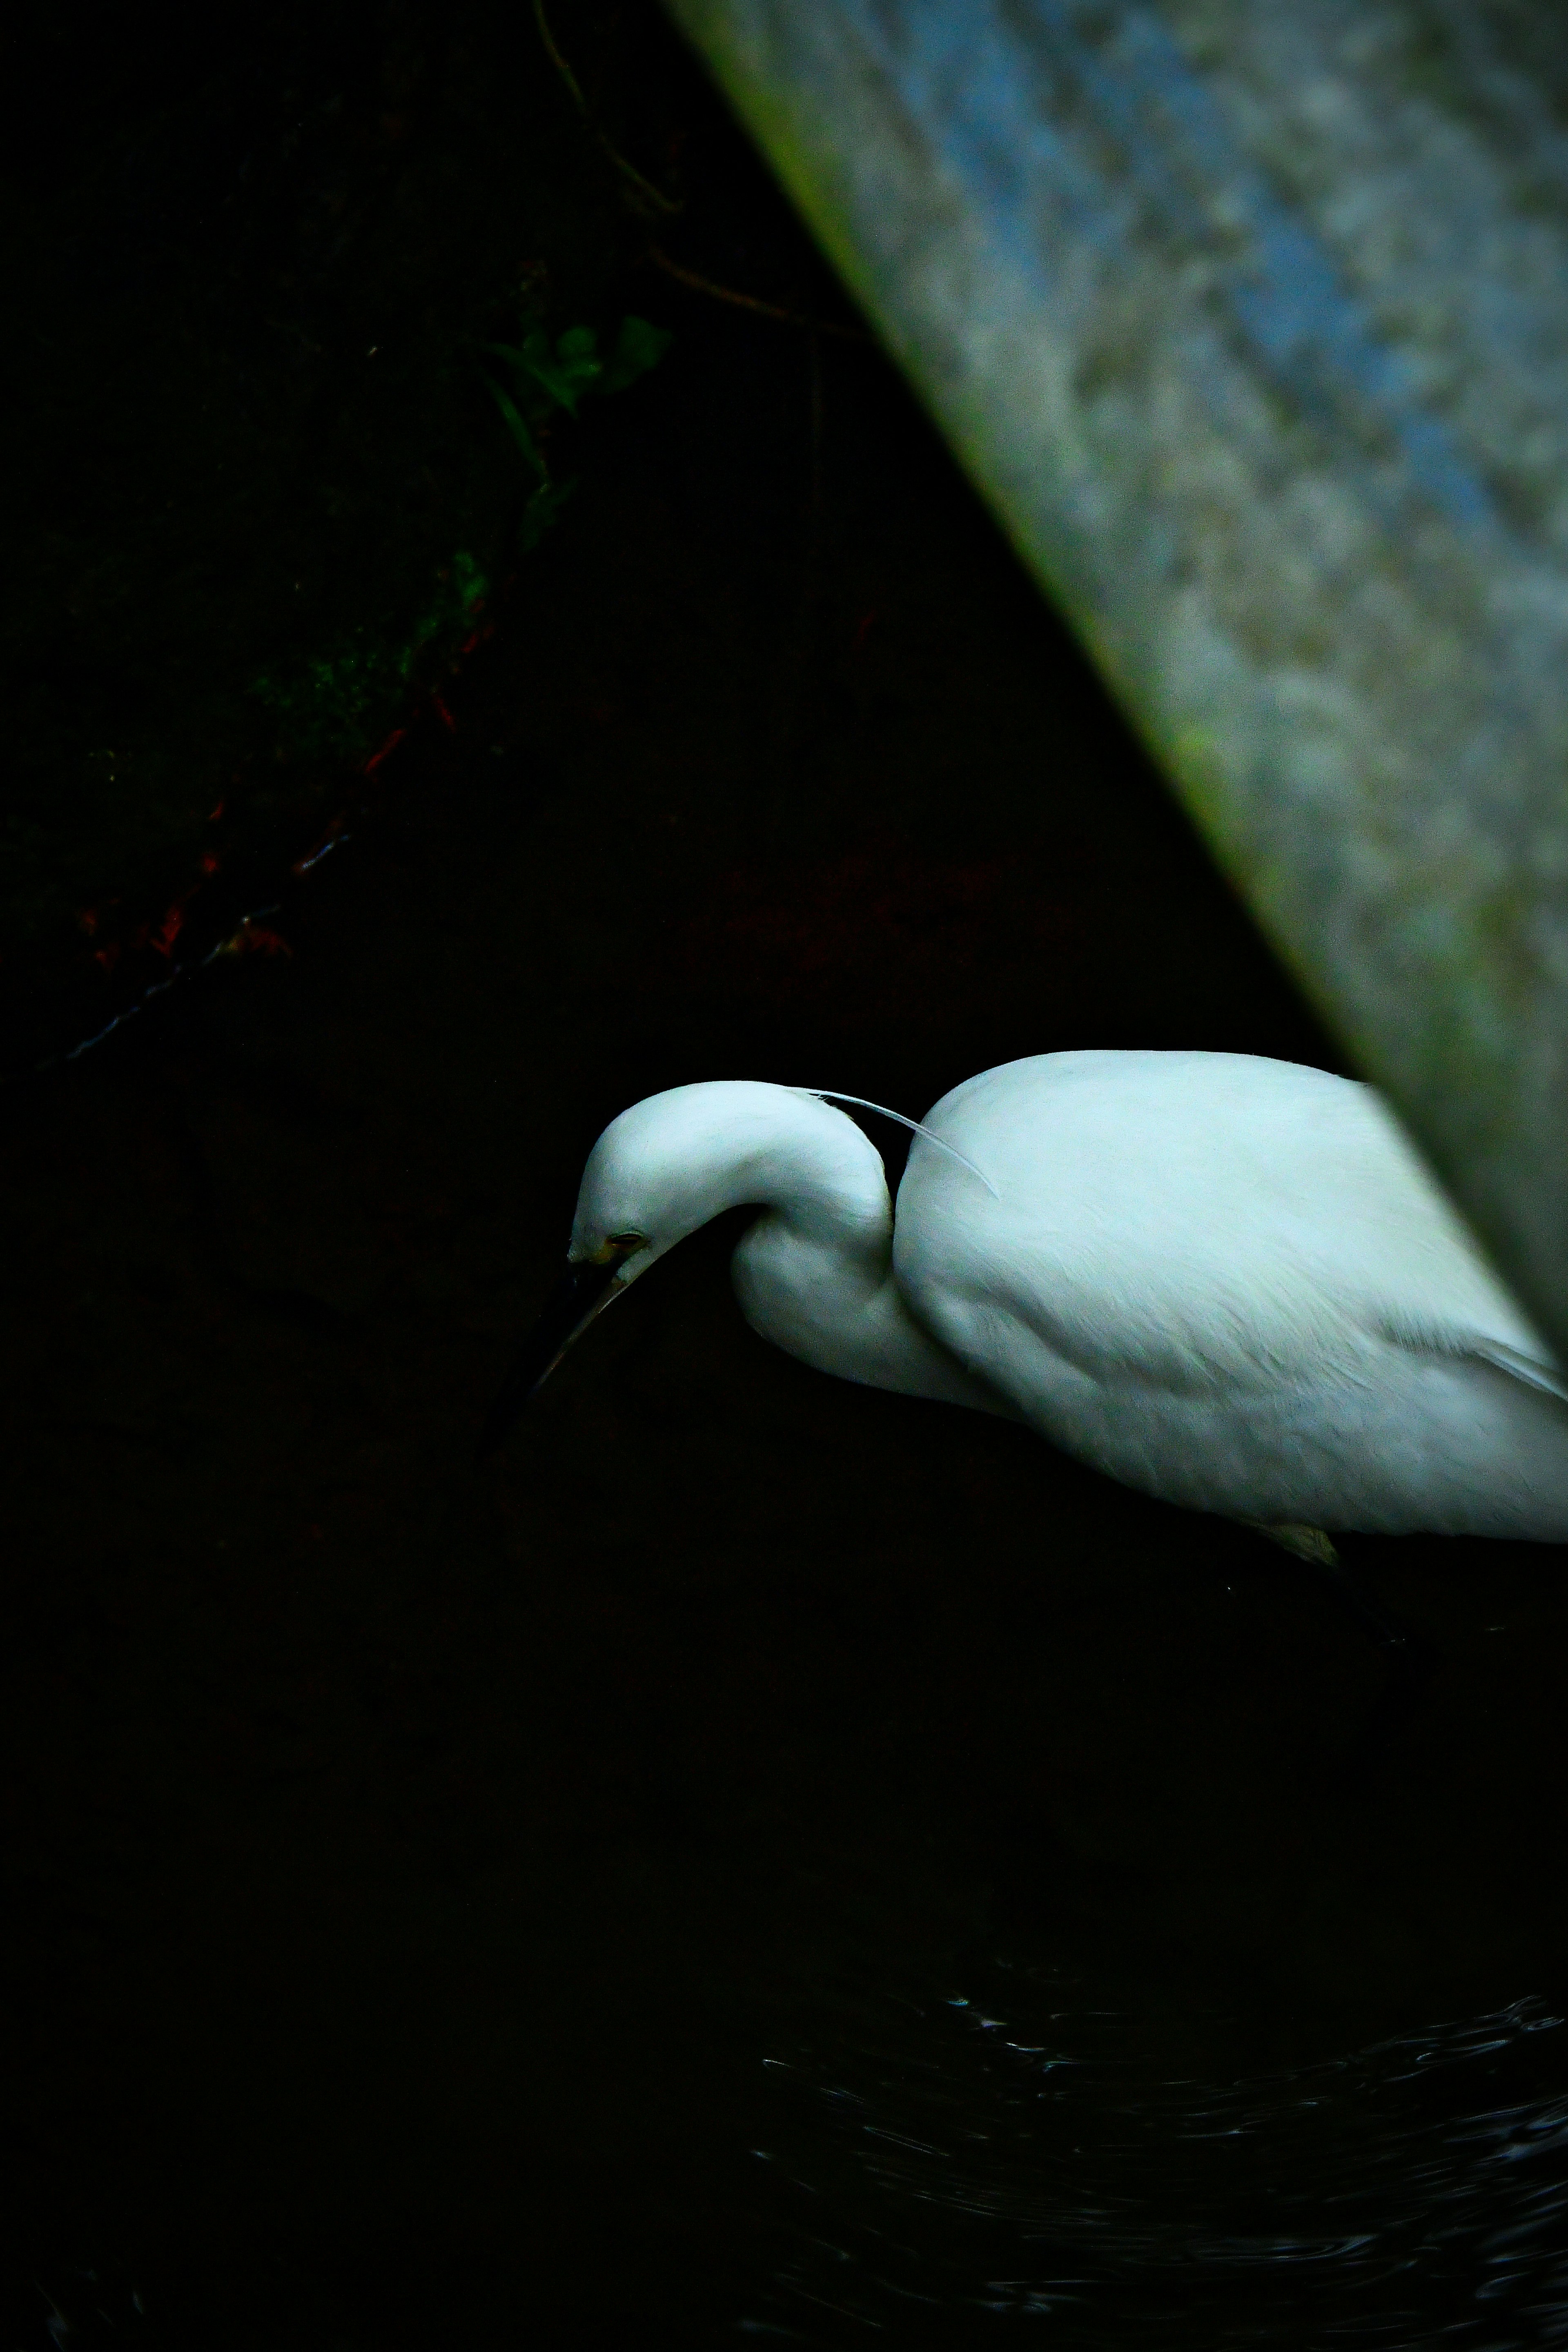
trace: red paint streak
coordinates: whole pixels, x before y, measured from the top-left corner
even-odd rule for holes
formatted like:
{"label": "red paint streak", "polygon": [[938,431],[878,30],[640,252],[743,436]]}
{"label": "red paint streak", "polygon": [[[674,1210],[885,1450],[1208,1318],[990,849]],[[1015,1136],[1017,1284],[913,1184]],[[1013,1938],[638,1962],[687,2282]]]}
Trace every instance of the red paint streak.
{"label": "red paint streak", "polygon": [[99,917],[96,910],[89,908],[79,911],[76,919],[80,929],[89,937],[95,935],[99,926]]}
{"label": "red paint streak", "polygon": [[226,803],[222,798],[209,814],[208,822],[216,822],[223,816]]}
{"label": "red paint streak", "polygon": [[431,688],[431,698],[434,707],[449,732],[456,734],[458,730],[458,724],[438,689]]}
{"label": "red paint streak", "polygon": [[368,774],[374,772],[405,737],[407,730],[404,726],[394,729],[381,747],[365,761],[363,772]]}
{"label": "red paint streak", "polygon": [[183,903],[176,901],[167,911],[160,929],[151,936],[150,943],[156,951],[166,958],[171,957],[175,940],[184,925]]}
{"label": "red paint streak", "polygon": [[111,971],[121,954],[121,948],[118,942],[112,942],[104,948],[94,951],[94,960],[99,962],[106,973]]}
{"label": "red paint streak", "polygon": [[222,861],[217,854],[211,852],[203,853],[199,860],[200,869],[204,877],[209,877],[219,869]]}

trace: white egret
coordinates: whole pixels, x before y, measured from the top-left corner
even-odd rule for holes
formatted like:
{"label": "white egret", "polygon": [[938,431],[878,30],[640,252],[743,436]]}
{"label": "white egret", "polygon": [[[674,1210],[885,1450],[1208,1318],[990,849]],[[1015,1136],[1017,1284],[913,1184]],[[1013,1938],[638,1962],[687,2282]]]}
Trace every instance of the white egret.
{"label": "white egret", "polygon": [[1256,1526],[1309,1558],[1333,1559],[1325,1531],[1430,1532],[1568,1540],[1568,1385],[1549,1349],[1500,1285],[1379,1097],[1364,1085],[1270,1059],[1210,1053],[1076,1051],[1025,1059],[983,1073],[942,1098],[917,1130],[893,1213],[880,1156],[855,1122],[816,1093],[776,1085],[730,1080],[681,1087],[636,1104],[595,1144],[581,1184],[565,1282],[498,1401],[482,1450],[489,1450],[587,1322],[681,1239],[725,1210],[757,1205],[731,1260],[742,1312],[760,1334],[821,1371],[1020,1419],[1071,1454],[1149,1496]]}

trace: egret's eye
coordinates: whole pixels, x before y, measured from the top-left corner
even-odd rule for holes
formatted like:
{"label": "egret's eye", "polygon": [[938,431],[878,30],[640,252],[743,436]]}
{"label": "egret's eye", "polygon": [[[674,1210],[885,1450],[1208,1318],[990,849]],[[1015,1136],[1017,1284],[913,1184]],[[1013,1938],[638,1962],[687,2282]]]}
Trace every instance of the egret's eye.
{"label": "egret's eye", "polygon": [[636,1233],[613,1234],[606,1237],[607,1246],[616,1251],[629,1253],[645,1245],[646,1236]]}

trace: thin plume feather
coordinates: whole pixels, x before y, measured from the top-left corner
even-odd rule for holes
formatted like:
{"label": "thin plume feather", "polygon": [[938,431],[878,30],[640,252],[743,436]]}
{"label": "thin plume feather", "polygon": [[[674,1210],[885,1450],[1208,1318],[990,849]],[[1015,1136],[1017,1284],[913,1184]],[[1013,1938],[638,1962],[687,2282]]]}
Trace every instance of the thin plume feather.
{"label": "thin plume feather", "polygon": [[815,1099],[855,1106],[871,1110],[931,1142],[956,1160],[984,1184],[994,1199],[1002,1197],[983,1171],[943,1139],[920,1122],[866,1098],[835,1090],[797,1088],[792,1090]]}

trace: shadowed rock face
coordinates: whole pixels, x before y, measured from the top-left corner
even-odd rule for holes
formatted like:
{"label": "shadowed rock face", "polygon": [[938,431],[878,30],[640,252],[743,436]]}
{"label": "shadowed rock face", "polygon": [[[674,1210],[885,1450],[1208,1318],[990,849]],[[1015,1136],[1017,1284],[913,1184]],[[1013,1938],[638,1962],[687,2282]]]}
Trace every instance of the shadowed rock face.
{"label": "shadowed rock face", "polygon": [[676,0],[675,7],[1046,585],[1059,598],[1231,874],[1367,1071],[1388,1088],[1545,1328],[1567,1339],[1568,1225],[1560,1171],[1568,1159],[1568,959],[1562,897],[1568,851],[1561,784],[1568,742],[1568,37],[1559,10],[1411,0],[1371,11],[1334,0],[1279,11],[1184,0],[1159,5],[850,1],[805,13],[775,0]]}

